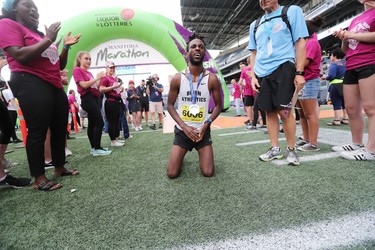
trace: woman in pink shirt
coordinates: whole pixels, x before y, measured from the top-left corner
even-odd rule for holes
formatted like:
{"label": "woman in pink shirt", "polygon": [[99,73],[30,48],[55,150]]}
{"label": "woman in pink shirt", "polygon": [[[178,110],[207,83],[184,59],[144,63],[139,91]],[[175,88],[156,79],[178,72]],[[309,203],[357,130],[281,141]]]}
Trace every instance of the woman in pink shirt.
{"label": "woman in pink shirt", "polygon": [[301,109],[299,110],[300,118],[303,134],[303,140],[297,141],[297,149],[301,151],[318,151],[319,147],[317,142],[319,126],[319,118],[316,111],[317,107],[317,100],[321,82],[320,78],[321,48],[317,38],[316,32],[323,25],[323,18],[318,16],[311,20],[306,21],[307,28],[310,36],[306,40],[306,57],[305,62],[304,75],[306,82],[303,88],[299,91],[298,97],[299,105]]}
{"label": "woman in pink shirt", "polygon": [[63,39],[63,47],[60,55],[54,42],[60,29],[60,22],[54,23],[47,28],[45,35],[38,30],[39,20],[38,9],[32,0],[4,0],[0,23],[0,46],[5,52],[11,72],[10,86],[15,96],[19,101],[28,129],[28,135],[26,145],[27,157],[31,174],[35,179],[33,188],[44,191],[51,191],[62,187],[62,184],[48,180],[45,175],[44,162],[44,144],[48,127],[51,131],[51,142],[52,158],[55,165],[55,176],[75,175],[80,172],[64,168],[66,131],[68,120],[68,101],[61,81],[60,72],[66,65],[69,47],[79,41],[80,35],[74,36],[66,35]]}
{"label": "woman in pink shirt", "polygon": [[[375,160],[375,66],[375,0],[359,0],[364,6],[364,13],[353,19],[347,30],[339,30],[333,34],[342,40],[342,50],[346,52],[347,70],[344,77],[344,94],[345,106],[349,117],[352,136],[352,143],[345,145],[332,147],[333,150],[341,152],[341,157],[351,160]],[[364,117],[362,113],[362,108],[368,117],[368,142],[366,146],[363,145],[363,136],[365,125]]]}
{"label": "woman in pink shirt", "polygon": [[88,116],[88,124],[87,133],[89,140],[91,148],[90,153],[94,156],[102,156],[109,155],[112,151],[105,148],[102,148],[101,143],[102,133],[104,125],[103,118],[101,114],[101,108],[102,108],[100,95],[99,88],[101,79],[105,76],[105,72],[103,71],[97,73],[96,78],[93,77],[92,73],[88,71],[91,65],[91,57],[89,53],[84,51],[82,51],[77,54],[76,59],[76,66],[73,71],[73,77],[75,81],[77,86],[77,90],[80,95],[81,99],[81,104],[82,108],[87,112]]}

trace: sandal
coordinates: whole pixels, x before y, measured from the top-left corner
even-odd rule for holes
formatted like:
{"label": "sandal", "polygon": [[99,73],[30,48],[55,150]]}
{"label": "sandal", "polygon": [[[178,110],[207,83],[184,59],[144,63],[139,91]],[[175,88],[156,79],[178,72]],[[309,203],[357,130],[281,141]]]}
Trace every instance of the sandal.
{"label": "sandal", "polygon": [[341,125],[341,121],[339,120],[333,120],[333,121],[326,124],[326,125],[331,126],[340,126]]}
{"label": "sandal", "polygon": [[50,180],[45,180],[45,181],[39,184],[37,188],[40,191],[53,191],[58,189],[62,187],[63,185],[60,183],[56,183]]}
{"label": "sandal", "polygon": [[349,120],[347,119],[342,119],[341,122],[341,124],[348,125],[349,124]]}
{"label": "sandal", "polygon": [[72,176],[78,175],[80,172],[78,170],[74,169],[73,170],[71,169],[65,169],[64,173],[63,171],[59,176],[56,177]]}

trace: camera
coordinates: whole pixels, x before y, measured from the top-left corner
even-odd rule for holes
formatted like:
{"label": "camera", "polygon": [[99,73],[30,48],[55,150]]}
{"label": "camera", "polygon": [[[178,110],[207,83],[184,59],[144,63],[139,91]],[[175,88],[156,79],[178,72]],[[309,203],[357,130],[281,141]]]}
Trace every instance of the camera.
{"label": "camera", "polygon": [[149,87],[153,85],[152,78],[152,76],[149,76],[146,80],[147,87],[148,85]]}

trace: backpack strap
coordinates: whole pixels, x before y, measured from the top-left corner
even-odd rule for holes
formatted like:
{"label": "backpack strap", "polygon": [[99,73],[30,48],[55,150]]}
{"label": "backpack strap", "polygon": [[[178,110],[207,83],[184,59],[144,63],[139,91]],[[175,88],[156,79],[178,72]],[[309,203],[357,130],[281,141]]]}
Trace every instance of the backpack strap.
{"label": "backpack strap", "polygon": [[255,42],[256,40],[256,32],[259,26],[266,22],[267,22],[275,18],[282,18],[282,19],[285,23],[291,34],[292,38],[292,41],[294,45],[293,35],[291,25],[288,18],[287,12],[290,6],[288,5],[283,7],[281,15],[276,16],[263,20],[265,21],[260,22],[263,16],[260,17],[256,20],[253,34]]}

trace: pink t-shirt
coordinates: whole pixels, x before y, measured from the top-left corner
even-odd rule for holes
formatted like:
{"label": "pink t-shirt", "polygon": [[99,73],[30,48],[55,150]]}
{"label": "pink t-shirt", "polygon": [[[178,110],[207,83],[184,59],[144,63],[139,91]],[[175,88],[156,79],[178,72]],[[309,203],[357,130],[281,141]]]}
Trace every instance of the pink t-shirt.
{"label": "pink t-shirt", "polygon": [[[73,103],[73,106],[75,102],[76,104],[76,99],[74,95],[70,94],[71,95],[68,95],[69,111],[69,112],[73,111],[71,110],[71,106]],[[78,109],[75,105],[75,109],[77,113]]]}
{"label": "pink t-shirt", "polygon": [[310,39],[308,41],[306,45],[306,56],[309,60],[310,58],[310,63],[304,68],[305,74],[305,78],[306,80],[310,80],[315,79],[320,77],[320,66],[322,54],[321,51],[321,47],[318,41],[317,35],[315,32]]}
{"label": "pink t-shirt", "polygon": [[[350,70],[369,65],[375,65],[375,43],[364,43],[353,39],[349,39],[348,50],[346,56],[347,65],[347,70]],[[371,9],[364,12],[359,16],[353,19],[349,27],[348,31],[355,33],[366,33],[375,31],[375,9]]]}
{"label": "pink t-shirt", "polygon": [[34,45],[45,38],[37,33],[25,27],[19,23],[7,18],[0,20],[0,47],[4,50],[7,57],[7,61],[11,72],[26,72],[36,76],[58,88],[63,88],[60,75],[60,62],[57,48],[53,43],[40,55],[36,57],[30,62],[26,64],[22,64],[14,59],[5,49],[12,46],[25,47]]}
{"label": "pink t-shirt", "polygon": [[91,93],[93,95],[97,97],[101,96],[100,95],[98,88],[97,89],[96,84],[94,84],[90,87],[86,89],[85,89],[78,83],[81,81],[89,81],[95,78],[93,76],[89,71],[87,71],[79,67],[75,67],[73,70],[72,74],[77,86],[77,90],[81,97],[82,96],[83,96],[87,94],[87,93]]}
{"label": "pink t-shirt", "polygon": [[246,96],[254,96],[254,92],[251,85],[251,80],[247,73],[247,72],[251,71],[251,70],[250,66],[248,66],[244,68],[241,73],[240,78],[244,79],[245,83],[243,95]]}
{"label": "pink t-shirt", "polygon": [[233,85],[233,96],[235,99],[240,98],[241,98],[241,94],[240,87],[237,83]]}
{"label": "pink t-shirt", "polygon": [[[102,79],[101,82],[101,86],[107,87],[111,87],[112,86],[116,83],[118,82],[117,77],[113,77],[109,75],[108,75]],[[105,93],[107,100],[111,101],[115,101],[115,100],[120,98],[121,97],[120,92],[120,88],[118,88],[106,93]],[[112,97],[114,98],[111,98]]]}

